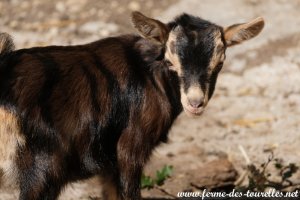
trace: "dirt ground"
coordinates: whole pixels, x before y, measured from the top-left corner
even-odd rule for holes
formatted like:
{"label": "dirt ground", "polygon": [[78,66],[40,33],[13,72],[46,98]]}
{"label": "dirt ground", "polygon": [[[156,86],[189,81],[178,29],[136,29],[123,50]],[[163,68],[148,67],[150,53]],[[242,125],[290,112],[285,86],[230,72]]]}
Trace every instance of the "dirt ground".
{"label": "dirt ground", "polygon": [[[130,25],[129,16],[131,10],[139,10],[150,16],[166,21],[183,12],[199,16],[224,26],[247,21],[258,16],[264,17],[266,25],[262,33],[255,39],[227,50],[227,57],[223,71],[219,77],[215,93],[205,113],[200,118],[189,118],[183,113],[175,123],[170,133],[170,140],[168,144],[161,145],[154,153],[145,170],[145,174],[152,174],[166,164],[174,166],[174,173],[163,187],[168,192],[174,195],[183,190],[193,190],[191,182],[197,182],[195,175],[204,164],[215,159],[227,157],[241,175],[245,169],[247,163],[238,147],[242,146],[253,164],[259,164],[265,162],[269,155],[268,151],[272,150],[275,156],[287,163],[291,162],[300,164],[300,28],[300,0],[246,0],[242,1],[238,0],[170,0],[162,1],[148,0],[142,1],[122,0],[118,1],[100,0],[54,0],[50,1],[28,0],[0,0],[0,31],[12,34],[16,42],[18,48],[56,44],[80,44],[108,36],[134,32]],[[96,178],[88,181],[73,184],[67,187],[61,196],[61,200],[79,199],[86,200],[92,197],[100,197],[101,187]],[[17,199],[17,191],[11,187],[3,186],[0,190],[0,200],[12,200]],[[161,191],[155,189],[143,192],[143,197],[166,197]],[[300,179],[300,174],[295,178]]]}

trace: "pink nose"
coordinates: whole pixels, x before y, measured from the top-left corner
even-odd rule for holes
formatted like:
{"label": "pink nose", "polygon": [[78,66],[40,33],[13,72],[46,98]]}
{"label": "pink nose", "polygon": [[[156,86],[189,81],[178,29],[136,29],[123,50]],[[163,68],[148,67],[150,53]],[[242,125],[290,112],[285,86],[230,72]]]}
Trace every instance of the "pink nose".
{"label": "pink nose", "polygon": [[202,106],[203,106],[204,102],[204,98],[199,98],[201,99],[192,99],[190,100],[189,98],[189,102],[190,106],[192,106],[194,108],[198,108]]}

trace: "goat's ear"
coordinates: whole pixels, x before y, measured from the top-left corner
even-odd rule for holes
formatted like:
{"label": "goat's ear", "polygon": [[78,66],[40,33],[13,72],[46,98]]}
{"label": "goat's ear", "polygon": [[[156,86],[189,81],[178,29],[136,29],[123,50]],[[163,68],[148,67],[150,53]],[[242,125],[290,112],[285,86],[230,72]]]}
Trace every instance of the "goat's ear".
{"label": "goat's ear", "polygon": [[248,40],[256,36],[260,33],[264,26],[264,21],[262,17],[259,17],[247,23],[240,24],[236,24],[228,27],[224,29],[224,36],[228,47],[229,46],[230,46],[238,44],[246,40]]}
{"label": "goat's ear", "polygon": [[153,42],[161,45],[165,44],[168,38],[168,34],[169,30],[167,26],[163,23],[157,20],[150,18],[147,17],[140,13],[135,11],[136,12],[132,12],[132,21],[134,28],[136,28],[141,36]]}

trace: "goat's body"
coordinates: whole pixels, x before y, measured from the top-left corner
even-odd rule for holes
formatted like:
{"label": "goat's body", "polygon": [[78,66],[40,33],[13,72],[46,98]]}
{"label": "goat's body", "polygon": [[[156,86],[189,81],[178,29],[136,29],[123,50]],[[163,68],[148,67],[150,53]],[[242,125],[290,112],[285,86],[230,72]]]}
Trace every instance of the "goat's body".
{"label": "goat's body", "polygon": [[12,172],[6,177],[15,177],[20,186],[20,200],[55,200],[59,194],[62,187],[69,182],[86,178],[96,174],[102,176],[104,181],[104,200],[140,200],[140,180],[143,167],[155,147],[161,142],[167,140],[167,133],[174,120],[183,109],[188,114],[194,116],[201,115],[213,94],[217,78],[225,59],[225,51],[227,47],[238,44],[255,36],[263,29],[264,22],[261,17],[246,23],[233,25],[225,29],[200,18],[184,14],[167,24],[147,17],[135,11],[132,15],[132,22],[143,38],[131,35],[109,38],[85,45],[78,46],[33,48],[13,51],[14,45],[9,35],[0,33],[0,167],[6,174]]}
{"label": "goat's body", "polygon": [[63,185],[71,181],[82,179],[98,174],[106,177],[111,183],[109,187],[122,195],[116,198],[134,199],[139,197],[139,179],[143,165],[149,157],[153,148],[166,139],[168,130],[181,109],[177,75],[162,66],[155,66],[155,57],[159,56],[153,49],[150,44],[140,37],[132,36],[124,36],[117,38],[109,38],[85,45],[64,47],[51,47],[24,49],[12,52],[2,56],[0,62],[0,162],[0,166],[7,172],[12,167],[17,169],[17,179],[21,188],[20,199],[55,199]]}

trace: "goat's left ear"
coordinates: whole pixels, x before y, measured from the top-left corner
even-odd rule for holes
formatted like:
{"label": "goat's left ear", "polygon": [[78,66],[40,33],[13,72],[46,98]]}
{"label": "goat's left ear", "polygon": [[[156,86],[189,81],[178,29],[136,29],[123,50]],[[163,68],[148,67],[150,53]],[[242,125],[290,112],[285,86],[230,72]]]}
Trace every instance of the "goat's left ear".
{"label": "goat's left ear", "polygon": [[133,25],[138,31],[141,36],[153,42],[161,45],[165,44],[168,38],[169,29],[168,29],[167,25],[157,20],[144,16],[142,13],[135,11],[136,12],[132,12],[132,21]]}
{"label": "goat's left ear", "polygon": [[230,46],[238,44],[246,40],[248,40],[256,36],[260,33],[264,26],[264,21],[262,17],[259,17],[247,23],[233,25],[226,28],[224,28],[224,36],[228,47],[229,46]]}

